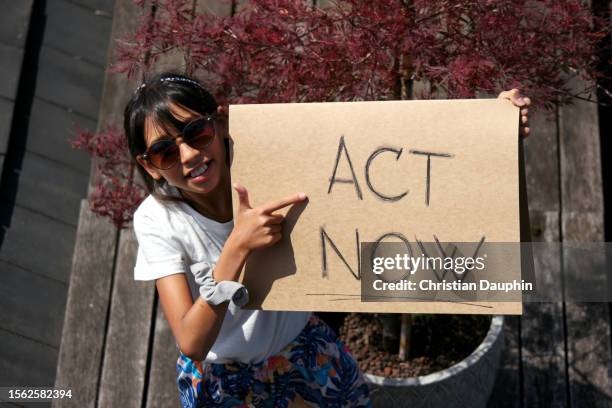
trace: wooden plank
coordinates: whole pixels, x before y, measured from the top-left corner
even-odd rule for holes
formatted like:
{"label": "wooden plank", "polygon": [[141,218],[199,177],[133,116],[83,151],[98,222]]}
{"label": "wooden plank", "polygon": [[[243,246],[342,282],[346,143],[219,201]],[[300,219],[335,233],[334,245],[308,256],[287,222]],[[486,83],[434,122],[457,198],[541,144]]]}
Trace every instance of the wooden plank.
{"label": "wooden plank", "polygon": [[488,402],[488,407],[493,408],[517,408],[521,407],[520,389],[520,369],[521,359],[520,355],[519,316],[505,316],[503,333],[504,341],[499,367],[491,396]]}
{"label": "wooden plank", "polygon": [[[141,407],[147,380],[147,366],[151,328],[154,293],[152,285],[143,286],[133,281],[133,269],[137,247],[136,240],[132,229],[120,231],[116,252],[117,258],[114,270],[109,271],[115,276],[112,285],[112,293],[107,300],[110,306],[106,336],[107,340],[102,358],[97,406],[105,407],[110,406]],[[99,114],[99,130],[106,125],[122,126],[124,107],[140,79],[127,80],[124,75],[108,74],[105,79],[102,95],[102,102]],[[122,0],[115,3],[111,35],[112,39],[122,38],[137,28],[142,10],[129,0]],[[98,176],[95,171],[96,161],[92,165],[89,190],[93,189]],[[113,42],[108,54],[109,58],[108,65],[112,65],[115,61],[114,49],[117,42]]]}
{"label": "wooden plank", "polygon": [[[545,303],[525,303],[521,323],[521,350],[523,394],[523,406],[562,407],[566,405],[567,394],[566,389],[565,348],[563,312],[562,302],[547,302]],[[535,251],[534,261],[539,285],[547,288],[549,293],[554,292],[556,287],[557,293],[561,293],[560,284],[561,256],[558,245],[546,249],[540,248]],[[536,226],[541,225],[549,231],[558,231],[558,213],[553,211],[548,213],[532,213],[532,219]]]}
{"label": "wooden plank", "polygon": [[[561,164],[561,180],[563,212],[584,212],[603,213],[603,201],[599,131],[597,107],[594,103],[576,99],[573,105],[559,108],[559,121]],[[575,92],[579,90],[581,85],[577,83],[574,87]]]}
{"label": "wooden plank", "polygon": [[[519,327],[514,327],[516,333],[508,333],[509,327],[505,330],[505,335],[518,336],[520,331],[520,338],[506,343],[506,347],[520,347],[520,351],[512,349],[504,351],[509,356],[520,356],[520,360],[511,372],[503,363],[496,383],[503,382],[496,389],[504,388],[499,396],[495,393],[490,406],[496,406],[500,404],[515,406],[563,406],[566,400],[565,383],[563,323],[562,306],[560,302],[553,303],[525,303]],[[556,122],[548,120],[541,114],[537,116],[531,115],[533,136],[525,141],[526,178],[531,222],[532,238],[534,242],[559,242],[559,197]],[[560,253],[554,245],[544,250],[538,245],[534,251],[535,272],[540,285],[550,290],[560,290]],[[505,389],[508,383],[513,393]],[[523,390],[522,396],[518,388]],[[515,400],[508,403],[507,399]]]}
{"label": "wooden plank", "polygon": [[599,302],[607,300],[608,278],[605,268],[605,253],[603,241],[603,215],[599,213],[565,212],[563,218],[564,245],[563,250],[563,270],[566,300],[570,302],[579,301]]}
{"label": "wooden plank", "polygon": [[[559,176],[558,172],[559,154],[557,138],[557,118],[555,114],[550,114],[543,111],[536,112],[530,111],[530,120],[531,136],[525,139],[525,152],[527,191],[530,211],[559,211],[560,207],[559,200]],[[541,234],[534,230],[534,238],[539,239]],[[559,239],[556,234],[553,238]]]}
{"label": "wooden plank", "polygon": [[[13,115],[14,105],[14,101],[4,99],[0,99],[0,154],[4,155],[7,151],[9,139],[11,124]],[[0,170],[0,178],[2,174],[1,167]]]}
{"label": "wooden plank", "polygon": [[47,21],[45,27],[44,43],[71,55],[76,56],[101,67],[107,63],[107,52],[109,48],[109,36],[111,27],[109,14],[96,12],[96,10],[84,7],[69,1],[51,1],[46,4]]}
{"label": "wooden plank", "polygon": [[95,407],[98,384],[98,374],[100,370],[106,330],[106,323],[115,249],[116,235],[115,227],[106,220],[95,216],[89,210],[87,200],[82,200],[81,205],[80,220],[74,254],[59,356],[55,384],[56,388],[71,388],[74,396],[69,400],[54,400],[52,407]]}
{"label": "wooden plank", "polygon": [[[603,229],[603,206],[598,119],[596,104],[577,100],[573,106],[560,108],[559,133],[561,157],[561,172],[562,238],[564,242],[600,242],[604,240]],[[568,355],[568,373],[570,401],[572,407],[600,407],[609,406],[612,402],[612,386],[609,376],[612,369],[610,343],[610,320],[608,304],[603,303],[566,303],[566,316]],[[564,252],[563,263],[569,267],[577,260],[567,258]],[[574,90],[578,90],[586,84],[574,80],[572,84]],[[593,274],[587,268],[583,273]]]}
{"label": "wooden plank", "polygon": [[[563,375],[565,371],[565,362],[563,353],[562,347],[559,355],[541,356],[523,356],[523,383],[528,385],[523,391],[523,407],[566,407],[566,385]],[[556,304],[552,303],[547,305],[543,312],[547,314],[552,314],[550,310]],[[548,378],[551,374],[553,378]]]}
{"label": "wooden plank", "polygon": [[[114,1],[104,0],[70,0],[70,2],[95,10],[96,14],[110,15],[113,11],[113,5]],[[115,0],[120,1],[122,0]]]}
{"label": "wooden plank", "polygon": [[66,284],[39,275],[4,262],[0,261],[1,280],[0,289],[0,328],[22,335],[52,347],[58,349],[61,335],[67,288]]}
{"label": "wooden plank", "polygon": [[[48,159],[26,151],[23,157],[18,183],[14,188],[18,193],[13,197],[17,204],[26,207],[39,213],[60,221],[75,228],[77,225],[79,212],[80,200],[86,192],[88,178],[87,174],[67,166],[63,163]],[[12,197],[6,197],[8,201]],[[44,200],[39,199],[44,196]]]}
{"label": "wooden plank", "polygon": [[153,313],[154,285],[150,283],[144,285],[140,282],[133,281],[133,270],[137,248],[137,241],[132,229],[123,229],[120,234],[111,301],[111,305],[99,394],[99,406],[104,407],[116,407],[115,406],[140,408],[142,406],[143,392],[145,385],[150,332]]}
{"label": "wooden plank", "polygon": [[[566,307],[567,341],[568,347],[568,368],[570,401],[572,407],[610,407],[612,403],[612,386],[609,374],[612,370],[610,343],[610,322],[609,307],[607,303],[589,303],[567,302]],[[602,213],[586,213],[572,212],[563,214],[563,229],[565,242],[593,242],[603,239],[603,224]],[[590,271],[576,265],[576,261],[581,262],[574,257],[570,257],[564,250],[564,274],[567,269]],[[571,279],[576,279],[580,276],[575,274]]]}
{"label": "wooden plank", "polygon": [[[560,241],[559,220],[559,186],[557,129],[556,116],[546,117],[543,111],[530,117],[532,134],[525,142],[526,175],[531,223],[532,239],[535,243],[534,250],[535,273],[540,290],[544,289],[552,298],[556,298],[561,291],[561,254],[558,245],[543,246],[537,243],[552,243]],[[521,324],[521,350],[523,406],[564,406],[567,398],[566,385],[564,324],[562,302],[525,303]]]}
{"label": "wooden plank", "polygon": [[23,48],[25,45],[32,8],[33,0],[22,0],[18,1],[10,0],[0,0],[0,6],[3,12],[2,24],[0,26],[0,42]]}
{"label": "wooden plank", "polygon": [[[117,260],[107,335],[109,339],[105,350],[99,400],[100,406],[110,406],[141,407],[146,396],[147,390],[157,393],[160,388],[155,384],[150,384],[148,361],[152,358],[149,348],[151,331],[154,315],[154,301],[155,291],[153,283],[144,284],[135,282],[133,278],[133,270],[137,248],[137,243],[132,228],[121,232],[118,247],[118,256]],[[111,80],[105,88],[105,96],[109,96],[108,104],[105,103],[107,111],[112,118],[120,123],[124,106],[137,84]],[[180,71],[183,64],[183,54],[173,52],[162,56],[156,63],[149,75],[166,70]],[[108,95],[107,90],[122,86],[124,98],[119,100],[114,96]],[[163,16],[164,10],[157,10],[156,18]],[[174,386],[174,401],[176,403],[178,395]],[[125,24],[121,29],[126,30]]]}
{"label": "wooden plank", "polygon": [[[71,264],[71,257],[73,253],[76,233],[76,228],[45,216],[16,204],[13,210],[10,226],[6,233],[0,252],[0,259],[19,266],[23,268],[62,282],[68,283]],[[49,231],[53,232],[50,238]]]}
{"label": "wooden plank", "polygon": [[612,393],[610,389],[610,348],[609,311],[607,303],[567,303],[566,308],[566,317],[568,329],[569,388],[572,407],[610,407],[612,403]]}
{"label": "wooden plank", "polygon": [[[74,255],[74,261],[56,379],[56,387],[72,387],[76,395],[72,400],[54,401],[54,406],[95,406],[98,398],[98,389],[102,367],[107,325],[107,315],[109,307],[115,254],[117,242],[117,231],[107,220],[97,218],[89,211],[87,202],[83,200]],[[106,72],[102,94],[102,101],[99,112],[99,125],[120,124],[124,105],[130,93],[128,84],[120,76]],[[130,0],[120,0],[115,3],[111,32],[111,39],[123,37],[125,33],[136,26],[138,8]],[[91,171],[89,189],[91,193],[95,177],[95,171]],[[108,65],[112,64],[114,55],[110,50]],[[92,160],[92,170],[97,164]],[[82,374],[86,369],[89,374],[85,376]],[[112,41],[111,49],[116,45]]]}
{"label": "wooden plank", "polygon": [[35,96],[57,104],[61,106],[72,110],[92,119],[95,119],[99,109],[101,90],[100,78],[104,76],[104,68],[76,58],[55,49],[50,46],[43,45],[40,51],[38,77],[37,75]]}
{"label": "wooden plank", "polygon": [[[176,361],[179,354],[175,344],[175,340],[161,309],[161,305],[157,305],[157,309],[153,347],[151,358],[151,368],[148,374],[148,383],[146,403],[147,408],[158,408],[175,406],[179,406],[178,397],[178,390],[176,384]],[[221,0],[197,0],[194,3],[196,13],[204,11],[212,12],[218,15],[229,15],[232,8],[231,3]],[[167,61],[159,63],[161,67],[168,67],[173,63],[171,58],[175,58],[174,64],[181,60],[176,55],[173,57],[166,57]]]}
{"label": "wooden plank", "polygon": [[43,387],[52,386],[54,372],[57,360],[57,349],[44,344],[0,328],[0,342],[3,348],[2,353],[0,353],[0,383],[2,387],[13,387],[17,386],[26,387],[38,386]]}
{"label": "wooden plank", "polygon": [[[123,114],[125,106],[137,85],[142,80],[138,77],[127,80],[124,75],[112,74],[107,71],[102,91],[102,99],[98,116],[98,131],[109,125],[115,125],[122,129],[123,119]],[[111,41],[108,53],[108,59],[107,66],[110,67],[114,65],[116,61],[114,52],[117,43],[116,39],[124,38],[129,33],[136,29],[139,22],[140,9],[131,0],[116,0],[114,10],[110,37]],[[90,178],[88,192],[90,193],[94,190],[97,179],[96,169],[97,167],[97,160],[92,160],[91,165]]]}
{"label": "wooden plank", "polygon": [[69,110],[47,102],[38,98],[34,98],[30,115],[31,122],[37,125],[28,127],[27,142],[27,151],[64,163],[88,176],[92,158],[86,152],[73,149],[67,139],[72,139],[75,135],[71,134],[75,128],[88,129],[95,129],[96,121],[84,117]]}
{"label": "wooden plank", "polygon": [[[129,80],[124,75],[107,73],[102,91],[102,101],[98,115],[100,127],[109,124],[122,126],[123,122],[123,114],[125,106],[131,96],[133,91],[141,79],[139,78],[133,78]],[[111,43],[107,55],[108,58],[106,66],[111,68],[116,62],[116,57],[114,50],[116,49],[117,41],[136,29],[139,22],[139,17],[141,10],[133,4],[134,2],[127,0],[116,0],[111,29]]]}
{"label": "wooden plank", "polygon": [[171,331],[160,304],[158,302],[156,315],[154,341],[152,353],[151,368],[149,375],[149,384],[146,403],[146,408],[155,408],[180,407],[177,389],[176,380],[177,375],[176,368],[176,364],[179,354],[174,337]]}
{"label": "wooden plank", "polygon": [[0,75],[2,75],[3,79],[0,83],[0,96],[10,100],[15,100],[21,72],[22,62],[24,54],[24,50],[15,46],[7,45],[0,43]]}
{"label": "wooden plank", "polygon": [[[521,375],[520,318],[517,316],[505,316],[503,332],[504,340],[500,360],[500,365],[496,374],[496,380],[494,384],[492,392],[487,405],[490,407],[521,407]],[[522,184],[520,190],[521,236],[521,240],[525,240],[524,236],[529,234],[529,223],[524,220],[524,216],[528,218],[528,209],[525,201],[526,188]],[[525,183],[525,177],[523,153],[523,145],[520,143],[519,148],[520,165],[519,183]],[[522,262],[522,264],[527,264],[527,262]]]}
{"label": "wooden plank", "polygon": [[232,2],[225,0],[196,0],[195,5],[195,12],[198,13],[206,12],[215,14],[222,17],[230,15],[232,10]]}

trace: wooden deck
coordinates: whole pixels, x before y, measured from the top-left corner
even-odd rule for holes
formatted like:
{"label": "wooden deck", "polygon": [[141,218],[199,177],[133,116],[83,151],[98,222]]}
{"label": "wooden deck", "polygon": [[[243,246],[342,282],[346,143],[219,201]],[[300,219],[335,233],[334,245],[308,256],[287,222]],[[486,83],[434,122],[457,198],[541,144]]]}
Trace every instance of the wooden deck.
{"label": "wooden deck", "polygon": [[[0,179],[0,387],[50,386],[54,384],[81,200],[86,195],[89,178],[90,157],[85,153],[72,149],[67,140],[75,127],[91,128],[96,125],[101,97],[114,0],[55,0],[51,1],[27,0],[1,0],[0,31]],[[8,406],[30,406],[25,403]]]}
{"label": "wooden deck", "polygon": [[[133,281],[136,242],[133,231],[128,229],[119,232],[104,220],[96,218],[89,212],[87,202],[82,202],[55,386],[73,389],[74,399],[57,403],[53,406],[98,407],[178,407],[177,392],[174,383],[174,368],[177,352],[172,335],[159,306],[153,284]],[[489,406],[494,407],[603,407],[612,406],[610,335],[610,312],[608,303],[558,303],[526,304],[523,317],[507,317],[505,329],[505,348],[494,391]],[[533,136],[526,141],[526,171],[532,236],[535,241],[557,242],[603,241],[603,205],[597,106],[578,101],[574,106],[560,108],[553,121],[547,122],[541,117],[534,118]],[[99,123],[120,123],[123,106],[134,86],[113,75],[107,75],[103,95]],[[116,0],[111,38],[117,38],[134,27],[139,12],[130,0]],[[560,275],[566,261],[560,252],[557,256],[535,260],[537,274]],[[196,8],[208,7],[218,13],[229,13],[233,6],[224,2],[194,1]],[[180,63],[180,58],[163,62],[169,65]]]}

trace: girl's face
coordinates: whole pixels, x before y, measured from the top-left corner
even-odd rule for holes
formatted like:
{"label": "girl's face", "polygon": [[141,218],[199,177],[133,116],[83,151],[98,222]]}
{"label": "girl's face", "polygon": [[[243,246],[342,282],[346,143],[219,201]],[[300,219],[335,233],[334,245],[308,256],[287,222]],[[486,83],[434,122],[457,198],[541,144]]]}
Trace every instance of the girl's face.
{"label": "girl's face", "polygon": [[[171,185],[176,187],[189,197],[197,198],[209,193],[219,191],[223,182],[229,181],[224,140],[227,134],[224,124],[219,120],[215,120],[215,137],[211,144],[202,149],[193,148],[184,142],[177,131],[172,134],[168,134],[151,119],[147,118],[145,122],[145,140],[147,148],[159,140],[171,138],[178,135],[175,141],[179,147],[180,159],[178,163],[169,169],[160,170],[141,158],[136,159],[155,180],[165,179]],[[202,115],[173,103],[170,110],[175,117],[185,123],[202,116]]]}

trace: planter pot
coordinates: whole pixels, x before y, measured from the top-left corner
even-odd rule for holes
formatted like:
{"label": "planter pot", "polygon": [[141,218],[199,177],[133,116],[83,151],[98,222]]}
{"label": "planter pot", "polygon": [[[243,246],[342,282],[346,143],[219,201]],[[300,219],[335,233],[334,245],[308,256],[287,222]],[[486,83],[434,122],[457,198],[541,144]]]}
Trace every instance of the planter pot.
{"label": "planter pot", "polygon": [[423,376],[408,378],[394,379],[368,374],[363,374],[371,389],[371,397],[374,407],[424,407],[431,408],[464,407],[477,408],[486,406],[492,390],[499,364],[503,340],[502,336],[503,316],[493,316],[489,330],[483,341],[472,354],[460,362],[446,369]]}

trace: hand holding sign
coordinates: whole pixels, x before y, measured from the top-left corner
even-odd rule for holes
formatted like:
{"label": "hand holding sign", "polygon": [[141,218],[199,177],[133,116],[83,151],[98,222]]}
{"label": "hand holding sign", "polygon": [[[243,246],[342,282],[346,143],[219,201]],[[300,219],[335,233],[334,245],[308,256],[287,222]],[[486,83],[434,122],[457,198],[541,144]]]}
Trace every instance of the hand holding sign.
{"label": "hand holding sign", "polygon": [[273,245],[281,239],[281,231],[284,220],[284,216],[280,214],[274,214],[274,212],[286,207],[305,200],[307,196],[303,193],[299,193],[274,201],[265,204],[259,207],[253,208],[251,206],[247,189],[243,186],[236,183],[234,187],[238,195],[239,208],[236,216],[234,229],[232,233],[240,248],[249,251],[265,248]]}
{"label": "hand holding sign", "polygon": [[507,99],[511,101],[513,105],[520,108],[520,116],[521,114],[520,123],[519,134],[524,137],[528,137],[530,133],[529,122],[529,114],[528,107],[530,106],[531,102],[530,98],[522,95],[519,90],[515,88],[511,90],[502,92],[498,95],[498,99]]}

